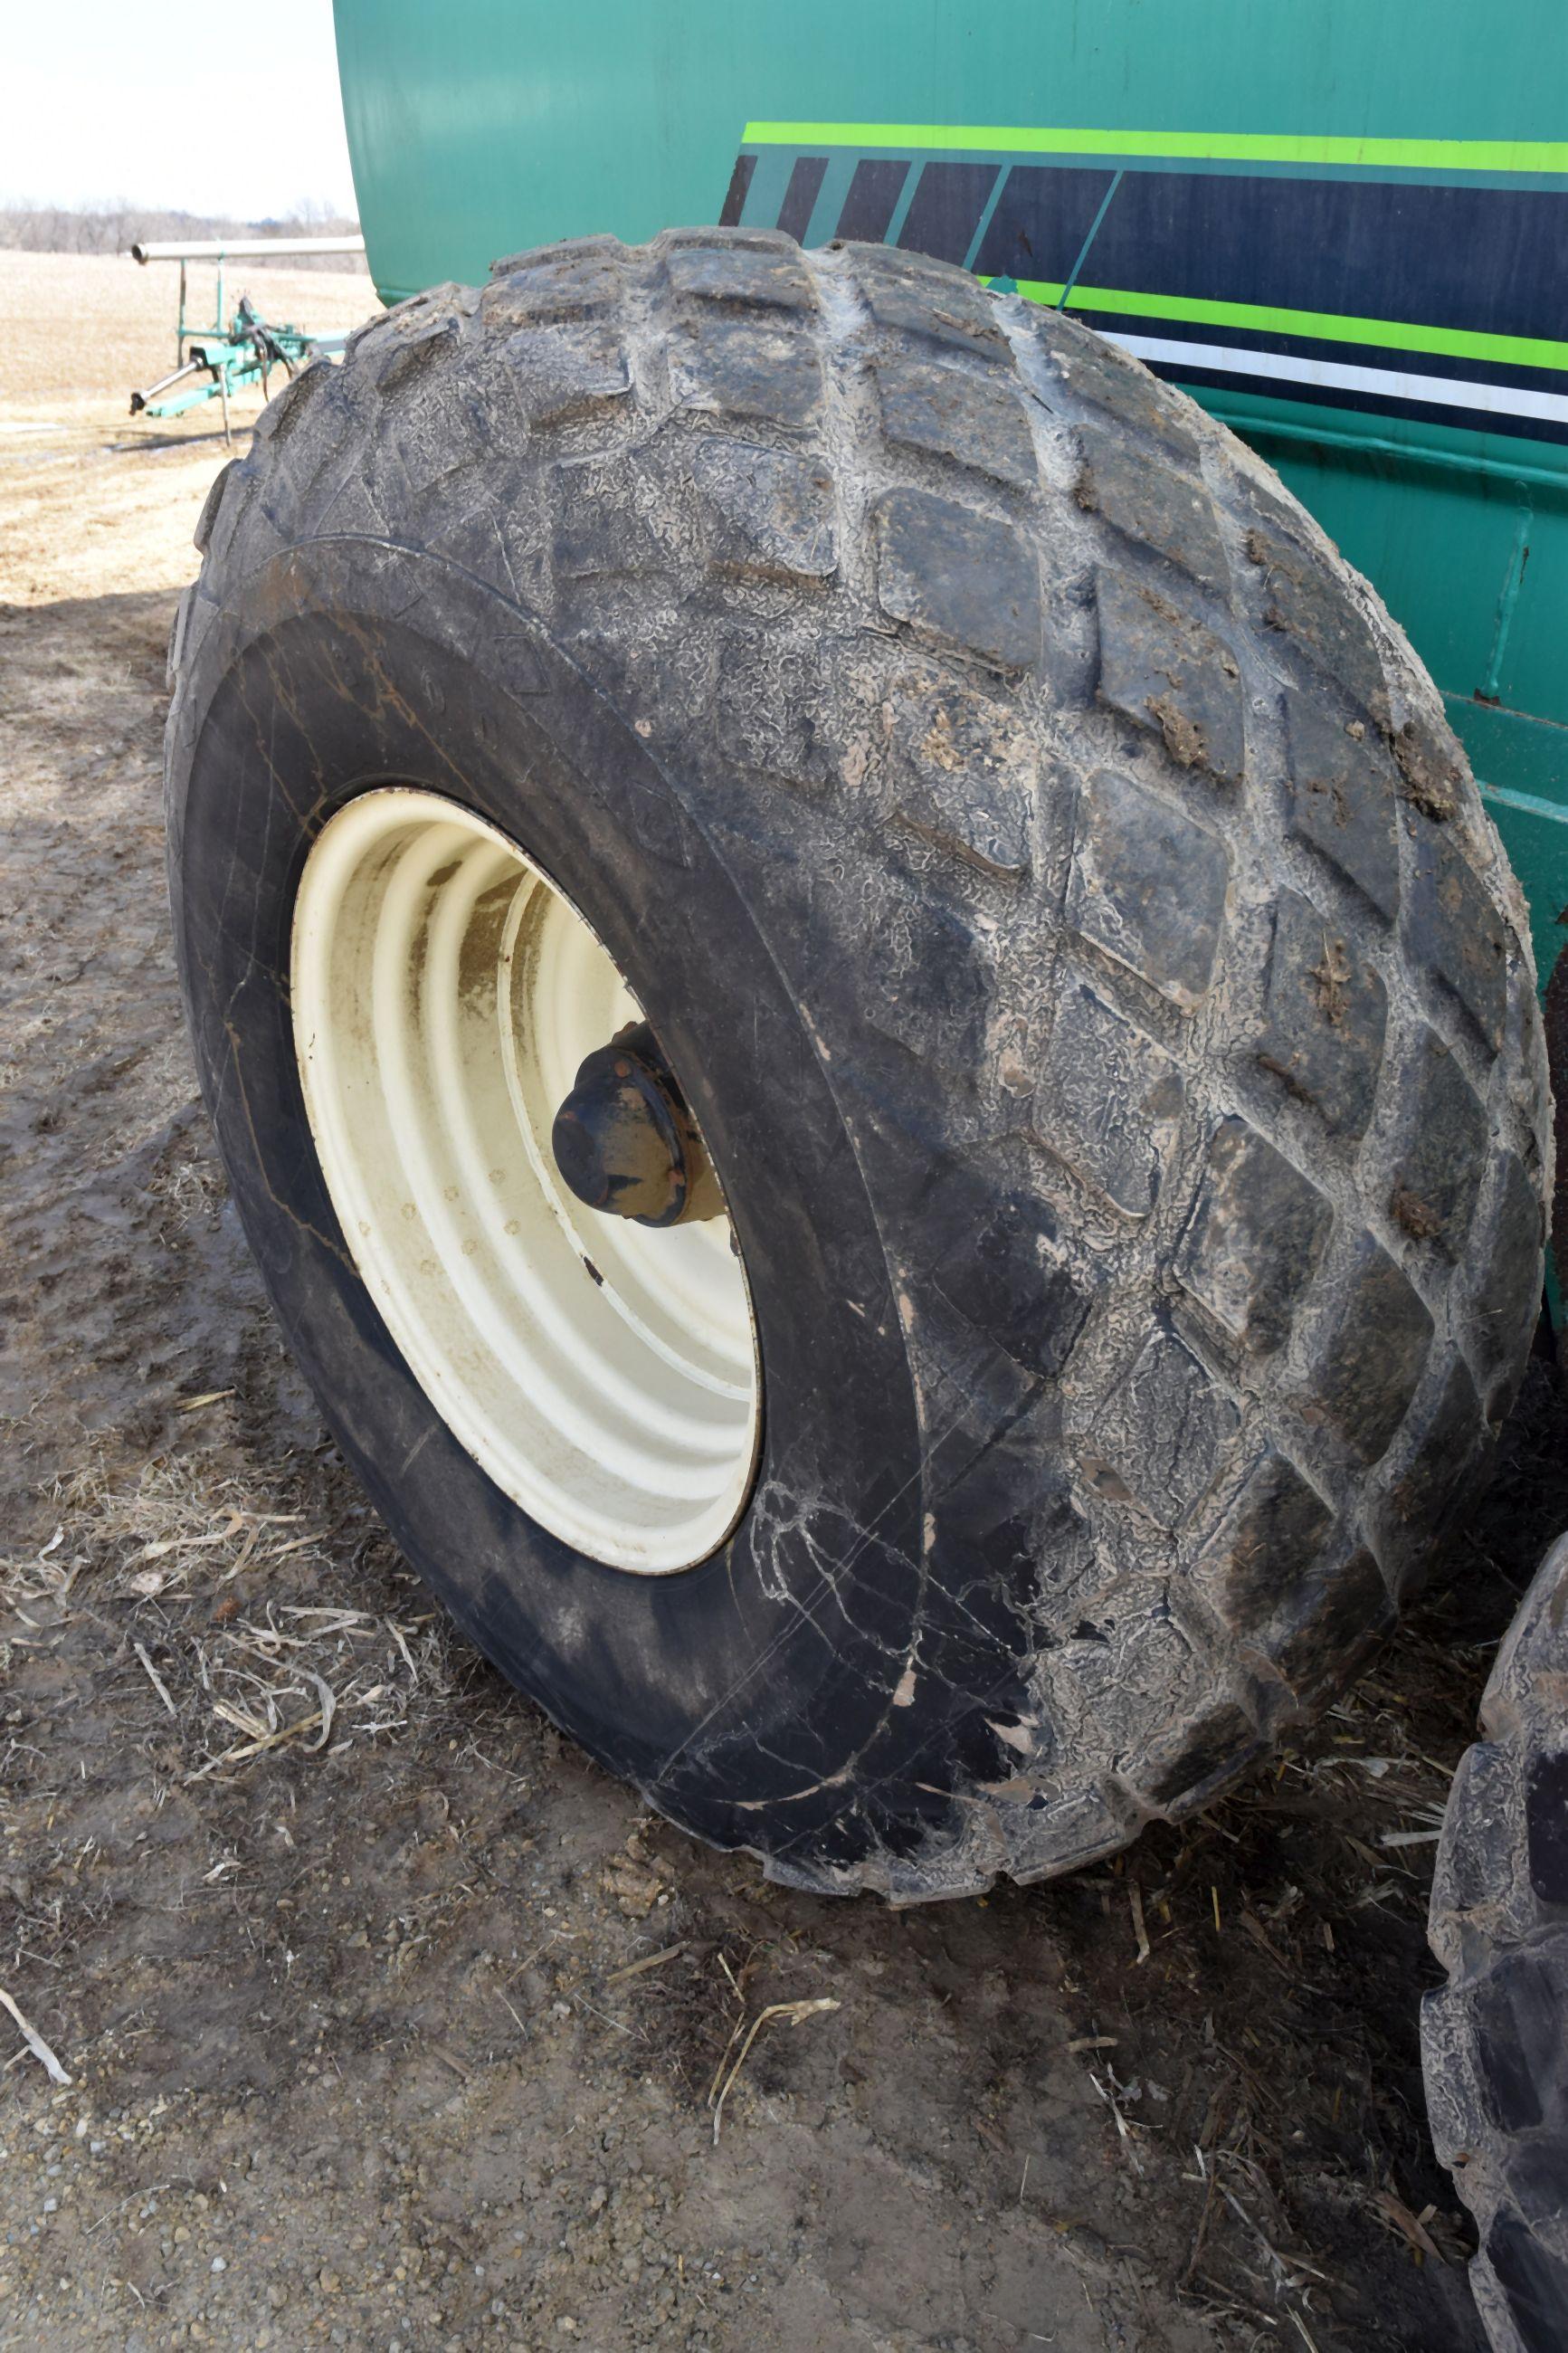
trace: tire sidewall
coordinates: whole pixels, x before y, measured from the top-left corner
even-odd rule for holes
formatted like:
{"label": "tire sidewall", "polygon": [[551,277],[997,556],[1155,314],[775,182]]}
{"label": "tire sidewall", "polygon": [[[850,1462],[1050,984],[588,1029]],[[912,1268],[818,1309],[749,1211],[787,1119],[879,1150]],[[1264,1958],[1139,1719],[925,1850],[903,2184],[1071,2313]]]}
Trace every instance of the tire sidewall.
{"label": "tire sidewall", "polygon": [[[722,1843],[813,1844],[854,1805],[853,1759],[892,1732],[906,1757],[934,1734],[899,1690],[919,1645],[922,1599],[921,1449],[910,1367],[875,1215],[821,1061],[740,891],[635,732],[521,610],[439,557],[342,538],[293,548],[224,596],[188,657],[171,727],[171,850],[176,943],[198,1069],[238,1208],[279,1315],[342,1447],[404,1550],[479,1646],[582,1744],[690,1828]],[[733,1538],[700,1567],[669,1577],[637,1577],[588,1561],[542,1528],[489,1481],[426,1398],[364,1290],[333,1212],[310,1138],[293,1049],[288,984],[293,899],[310,843],[355,793],[390,782],[439,792],[505,831],[582,911],[615,956],[681,1073],[727,1188],[752,1290],[763,1359],[763,1442],[752,1503]]]}

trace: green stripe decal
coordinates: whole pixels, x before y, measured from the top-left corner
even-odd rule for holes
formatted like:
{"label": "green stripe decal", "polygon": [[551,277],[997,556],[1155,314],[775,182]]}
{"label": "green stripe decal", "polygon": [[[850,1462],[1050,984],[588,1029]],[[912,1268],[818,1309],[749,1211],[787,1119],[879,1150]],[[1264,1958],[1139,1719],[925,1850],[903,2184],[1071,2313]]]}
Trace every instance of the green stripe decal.
{"label": "green stripe decal", "polygon": [[1143,157],[1159,159],[1553,174],[1568,173],[1568,142],[1480,141],[1342,136],[837,122],[757,121],[745,126],[743,145],[812,149],[844,145],[863,153],[879,151]]}
{"label": "green stripe decal", "polygon": [[[1344,315],[1079,285],[1074,285],[1068,308],[1159,320],[1177,324],[1226,327],[1273,336],[1290,335],[1516,366],[1568,369],[1568,342],[1438,327]],[[1026,299],[1049,306],[1061,302],[1061,282],[1017,281],[1017,291]]]}

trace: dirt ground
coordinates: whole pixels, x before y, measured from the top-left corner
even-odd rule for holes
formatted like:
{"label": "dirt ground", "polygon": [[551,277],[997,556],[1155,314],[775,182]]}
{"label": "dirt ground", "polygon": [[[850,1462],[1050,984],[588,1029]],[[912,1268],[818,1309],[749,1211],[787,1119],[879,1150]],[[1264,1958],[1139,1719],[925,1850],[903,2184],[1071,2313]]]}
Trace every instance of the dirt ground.
{"label": "dirt ground", "polygon": [[[157,363],[174,290],[129,265],[0,255],[0,786],[5,888],[0,908],[0,1409],[7,1415],[0,1495],[0,1984],[70,2080],[62,2084],[0,2011],[0,2347],[496,2348],[706,2348],[725,2353],[1198,2353],[1198,2348],[1478,2353],[1463,2216],[1426,2139],[1415,2041],[1426,1887],[1439,1810],[1499,1634],[1568,1500],[1557,1377],[1538,1359],[1491,1497],[1458,1537],[1450,1577],[1312,1739],[1200,1821],[1074,1881],[905,1914],[795,1896],[649,1820],[451,1632],[377,1526],[286,1358],[233,1218],[193,1083],[166,933],[159,782],[165,639],[200,501],[224,453],[208,413],[165,430],[128,420],[122,395]],[[312,278],[313,321],[366,286]]]}

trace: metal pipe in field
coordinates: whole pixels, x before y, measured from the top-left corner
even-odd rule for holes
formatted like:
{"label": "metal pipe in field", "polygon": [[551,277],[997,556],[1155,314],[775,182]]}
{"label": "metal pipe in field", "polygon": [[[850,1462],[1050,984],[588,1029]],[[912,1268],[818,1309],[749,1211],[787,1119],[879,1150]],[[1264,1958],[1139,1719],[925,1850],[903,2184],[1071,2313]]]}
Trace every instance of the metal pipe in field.
{"label": "metal pipe in field", "polygon": [[176,242],[135,243],[130,248],[131,257],[142,265],[155,260],[214,260],[313,254],[363,255],[364,237],[356,236],[255,239],[232,241],[214,240],[184,244]]}

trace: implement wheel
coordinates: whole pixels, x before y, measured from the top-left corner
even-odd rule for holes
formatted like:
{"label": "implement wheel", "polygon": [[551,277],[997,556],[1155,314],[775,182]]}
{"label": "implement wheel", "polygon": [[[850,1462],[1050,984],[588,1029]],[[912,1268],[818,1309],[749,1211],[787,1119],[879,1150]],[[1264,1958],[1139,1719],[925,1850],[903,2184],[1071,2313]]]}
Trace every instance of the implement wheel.
{"label": "implement wheel", "polygon": [[1260,463],[1182,397],[1075,324],[910,256],[710,231],[551,248],[398,307],[282,393],[209,499],[174,641],[169,794],[176,932],[200,1072],[238,1204],[282,1322],[337,1436],[405,1552],[500,1669],[670,1818],[796,1885],[915,1899],[1068,1870],[1205,1803],[1349,1676],[1427,1556],[1512,1398],[1540,1297],[1545,1081],[1521,902],[1431,687],[1373,597]]}

